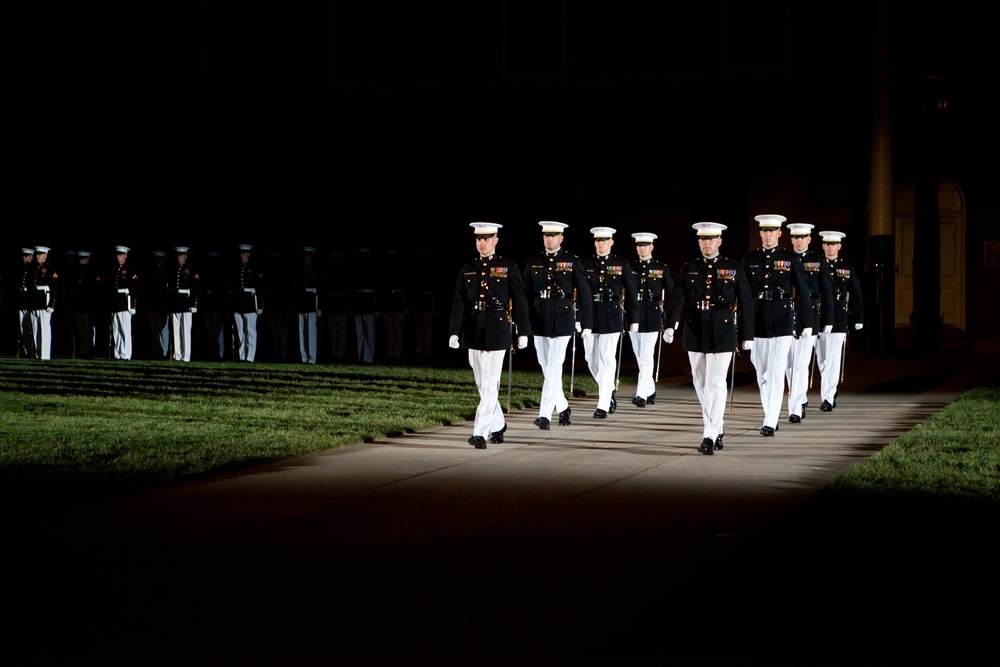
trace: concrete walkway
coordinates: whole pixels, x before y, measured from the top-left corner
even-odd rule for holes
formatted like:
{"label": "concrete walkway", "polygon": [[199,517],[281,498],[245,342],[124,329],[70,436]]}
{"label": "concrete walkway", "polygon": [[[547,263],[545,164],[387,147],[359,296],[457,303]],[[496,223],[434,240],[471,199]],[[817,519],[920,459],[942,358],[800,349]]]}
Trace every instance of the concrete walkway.
{"label": "concrete walkway", "polygon": [[[752,562],[738,555],[804,503],[816,490],[988,377],[988,369],[953,353],[908,360],[871,360],[861,353],[849,355],[848,379],[832,414],[811,407],[801,425],[784,422],[773,439],[758,435],[762,417],[756,385],[750,380],[736,388],[733,413],[726,418],[725,449],[710,457],[697,453],[701,430],[699,406],[685,374],[660,380],[656,404],[639,410],[628,402],[633,387],[621,387],[618,411],[605,421],[593,420],[594,397],[572,399],[573,425],[541,431],[532,425],[533,409],[509,414],[506,442],[479,451],[467,445],[470,424],[438,428],[54,512],[15,535],[7,575],[14,580],[4,600],[18,612],[12,636],[29,650],[22,664],[179,665],[458,665],[711,664],[714,656],[744,655],[743,664],[778,664],[753,661],[753,649],[713,653],[734,626],[749,619],[729,616],[738,606],[708,582],[719,579],[719,568],[752,580],[760,571],[740,571]],[[709,607],[693,606],[701,591],[712,591]],[[752,378],[748,359],[742,358],[739,377]],[[797,664],[822,663],[810,655]]]}

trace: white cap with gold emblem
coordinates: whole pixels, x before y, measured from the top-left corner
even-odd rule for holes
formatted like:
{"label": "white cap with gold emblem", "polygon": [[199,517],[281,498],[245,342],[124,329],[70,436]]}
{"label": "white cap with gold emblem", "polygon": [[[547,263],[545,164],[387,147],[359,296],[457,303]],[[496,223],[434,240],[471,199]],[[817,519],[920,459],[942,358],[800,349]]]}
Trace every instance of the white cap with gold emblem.
{"label": "white cap with gold emblem", "polygon": [[814,227],[814,225],[802,223],[792,223],[787,225],[791,237],[805,237],[811,235],[811,231]]}
{"label": "white cap with gold emblem", "polygon": [[834,231],[823,231],[819,233],[823,243],[832,244],[838,244],[842,242],[842,239],[846,237],[845,233]]}
{"label": "white cap with gold emblem", "polygon": [[780,229],[781,225],[786,221],[786,217],[774,214],[764,214],[755,216],[754,220],[757,221],[762,229]]}
{"label": "white cap with gold emblem", "polygon": [[595,240],[612,238],[617,231],[613,228],[604,226],[591,228],[590,231],[595,239]]}
{"label": "white cap with gold emblem", "polygon": [[474,235],[491,236],[497,234],[502,225],[496,223],[486,222],[474,222],[469,224],[474,230]]}
{"label": "white cap with gold emblem", "polygon": [[696,235],[701,238],[709,238],[721,236],[722,231],[726,230],[727,226],[719,223],[711,222],[697,222],[692,226],[696,231]]}
{"label": "white cap with gold emblem", "polygon": [[569,226],[564,223],[553,221],[540,221],[539,224],[543,233],[563,233],[563,230]]}

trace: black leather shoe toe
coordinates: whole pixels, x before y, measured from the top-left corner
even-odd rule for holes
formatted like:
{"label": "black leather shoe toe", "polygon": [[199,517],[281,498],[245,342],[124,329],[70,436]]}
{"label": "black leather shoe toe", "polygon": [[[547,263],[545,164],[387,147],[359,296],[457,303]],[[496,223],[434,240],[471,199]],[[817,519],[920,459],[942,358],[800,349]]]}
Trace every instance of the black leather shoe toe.
{"label": "black leather shoe toe", "polygon": [[820,410],[824,412],[831,412],[833,408],[829,401],[824,400],[820,407]]}
{"label": "black leather shoe toe", "polygon": [[561,426],[566,426],[571,424],[571,420],[570,418],[571,412],[571,408],[567,407],[565,410],[559,413],[559,419],[558,424]]}
{"label": "black leather shoe toe", "polygon": [[484,437],[480,436],[471,436],[468,440],[469,444],[473,446],[478,449],[486,449],[487,447],[486,441]]}
{"label": "black leather shoe toe", "polygon": [[773,437],[775,432],[774,428],[767,426],[763,426],[760,431],[760,435],[767,437]]}
{"label": "black leather shoe toe", "polygon": [[707,455],[714,455],[714,444],[712,439],[705,437],[698,448],[701,453]]}
{"label": "black leather shoe toe", "polygon": [[793,415],[789,415],[788,421],[791,423],[801,423],[802,419],[799,415],[791,414]]}
{"label": "black leather shoe toe", "polygon": [[647,405],[653,405],[655,401],[656,394],[654,391],[654,393],[647,397],[646,400]]}
{"label": "black leather shoe toe", "polygon": [[636,407],[643,408],[648,404],[645,398],[640,397],[636,397],[631,401]]}
{"label": "black leather shoe toe", "polygon": [[600,409],[596,409],[593,417],[596,419],[607,419],[608,412],[604,410]]}
{"label": "black leather shoe toe", "polygon": [[550,430],[550,420],[544,417],[540,417],[535,419],[533,423],[539,428],[543,430]]}
{"label": "black leather shoe toe", "polygon": [[722,437],[720,434],[716,439],[714,443],[714,449],[717,450],[722,450],[723,448],[723,444]]}

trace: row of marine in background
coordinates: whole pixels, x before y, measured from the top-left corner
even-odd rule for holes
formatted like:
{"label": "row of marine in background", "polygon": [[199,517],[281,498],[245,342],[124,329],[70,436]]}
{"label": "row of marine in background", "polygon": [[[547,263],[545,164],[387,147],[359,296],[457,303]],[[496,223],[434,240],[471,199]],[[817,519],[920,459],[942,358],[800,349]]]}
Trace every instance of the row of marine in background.
{"label": "row of marine in background", "polygon": [[147,360],[324,363],[399,363],[429,359],[432,353],[434,321],[438,311],[436,264],[427,250],[405,256],[394,250],[377,253],[365,248],[321,254],[315,246],[301,246],[291,253],[261,252],[251,244],[237,243],[230,252],[196,252],[187,246],[138,252],[123,244],[100,251],[66,250],[56,255],[49,246],[22,247],[18,259],[3,275],[1,311],[7,332],[0,353],[35,359],[72,358],[143,359]]}

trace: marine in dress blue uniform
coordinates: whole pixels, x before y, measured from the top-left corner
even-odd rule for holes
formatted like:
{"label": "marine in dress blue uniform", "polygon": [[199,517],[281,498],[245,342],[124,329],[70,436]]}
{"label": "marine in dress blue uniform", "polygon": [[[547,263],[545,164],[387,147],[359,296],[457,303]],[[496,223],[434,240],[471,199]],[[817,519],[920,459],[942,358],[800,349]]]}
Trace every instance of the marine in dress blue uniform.
{"label": "marine in dress blue uniform", "polygon": [[192,334],[193,317],[197,312],[200,296],[200,275],[188,264],[189,246],[178,246],[174,248],[177,263],[173,269],[168,293],[173,351],[172,356],[174,361],[191,362],[193,342]]}
{"label": "marine in dress blue uniform", "polygon": [[702,409],[703,435],[698,451],[709,456],[723,447],[724,419],[727,386],[726,375],[735,353],[743,343],[754,340],[754,312],[749,285],[741,263],[720,256],[721,234],[728,226],[712,222],[699,222],[694,224],[701,256],[681,267],[677,283],[684,297],[685,311],[682,345],[688,354],[693,383]]}
{"label": "marine in dress blue uniform", "polygon": [[839,386],[848,330],[853,325],[854,330],[862,330],[864,317],[863,295],[859,276],[853,264],[839,258],[844,232],[824,231],[820,233],[825,257],[822,270],[829,275],[832,285],[832,299],[821,301],[820,308],[821,315],[831,319],[825,325],[817,346],[817,360],[821,377],[821,411],[830,413],[836,406],[837,387]]}
{"label": "marine in dress blue uniform", "polygon": [[[746,341],[751,351],[751,360],[755,368],[764,416],[760,434],[764,436],[773,436],[776,431],[785,394],[786,376],[791,346],[796,332],[795,312],[811,312],[811,300],[804,270],[800,258],[790,251],[777,246],[785,216],[766,214],[753,218],[759,223],[762,247],[751,251],[744,257],[742,264],[754,299],[755,321],[754,341]],[[810,335],[814,332],[810,325],[801,330],[804,335]]]}
{"label": "marine in dress blue uniform", "polygon": [[229,291],[229,299],[232,309],[234,321],[234,343],[239,361],[254,362],[256,356],[258,316],[263,313],[264,281],[263,272],[252,258],[253,245],[249,244],[238,244],[237,249],[239,259],[230,274]]}
{"label": "marine in dress blue uniform", "polygon": [[140,286],[139,277],[128,261],[129,246],[118,245],[116,249],[116,265],[108,285],[110,306],[112,357],[118,360],[131,360],[133,351],[132,318],[136,311]]}
{"label": "marine in dress blue uniform", "polygon": [[31,247],[26,247],[21,249],[22,262],[20,266],[20,276],[17,300],[19,343],[18,354],[30,358],[35,358],[36,352],[31,317],[36,299],[35,280],[36,275],[35,256],[35,249]]}
{"label": "marine in dress blue uniform", "polygon": [[[820,321],[819,304],[821,300],[828,300],[832,294],[832,288],[827,272],[821,271],[824,258],[822,254],[809,248],[812,238],[813,225],[800,223],[787,224],[792,246],[792,251],[799,256],[806,274],[812,308],[807,312],[796,312],[796,336],[791,345],[786,377],[788,385],[788,422],[793,423],[802,423],[808,403],[808,392],[811,379],[812,362],[817,338],[822,326]],[[813,330],[811,336],[802,333],[807,326]]]}
{"label": "marine in dress blue uniform", "polygon": [[467,442],[478,449],[485,449],[488,442],[503,443],[506,422],[499,401],[499,388],[504,358],[507,353],[513,353],[512,344],[515,333],[518,349],[525,349],[531,330],[528,306],[521,270],[515,261],[500,257],[496,252],[500,224],[484,222],[470,223],[474,230],[477,258],[461,266],[456,280],[449,323],[449,348],[466,347],[480,397],[472,434]]}
{"label": "marine in dress blue uniform", "polygon": [[319,295],[323,292],[325,280],[315,261],[316,248],[312,246],[301,246],[302,261],[299,267],[291,272],[291,282],[292,308],[297,315],[299,347],[300,363],[317,364],[317,319],[322,313],[319,303]]}
{"label": "marine in dress blue uniform", "polygon": [[658,237],[651,233],[632,233],[638,257],[632,264],[637,286],[637,314],[638,330],[630,331],[629,335],[638,368],[636,395],[631,402],[641,409],[655,401],[656,385],[657,348],[661,340],[669,345],[673,342],[675,331],[679,325],[680,312],[683,304],[683,294],[678,290],[668,265],[653,258],[654,242]]}
{"label": "marine in dress blue uniform", "polygon": [[54,266],[48,260],[50,248],[46,246],[36,246],[34,250],[35,262],[35,270],[32,295],[32,307],[30,313],[31,329],[33,336],[34,357],[43,360],[51,360],[52,332],[52,314],[58,302],[59,290],[59,273]]}
{"label": "marine in dress blue uniform", "polygon": [[606,419],[608,414],[615,412],[617,406],[615,393],[618,367],[617,352],[627,317],[629,331],[638,331],[636,279],[630,263],[625,258],[611,254],[616,229],[609,227],[595,227],[590,230],[594,238],[595,255],[584,260],[584,269],[591,289],[593,322],[592,335],[582,337],[586,361],[591,374],[597,383],[599,396],[594,418]]}
{"label": "marine in dress blue uniform", "polygon": [[533,424],[544,430],[549,429],[553,411],[558,412],[558,425],[563,426],[571,425],[571,410],[563,389],[563,367],[571,338],[581,331],[590,336],[592,328],[592,299],[589,283],[580,258],[562,248],[566,223],[553,221],[540,221],[544,252],[527,259],[524,273],[524,281],[530,303],[530,316],[537,359],[543,373],[543,384],[538,414]]}

